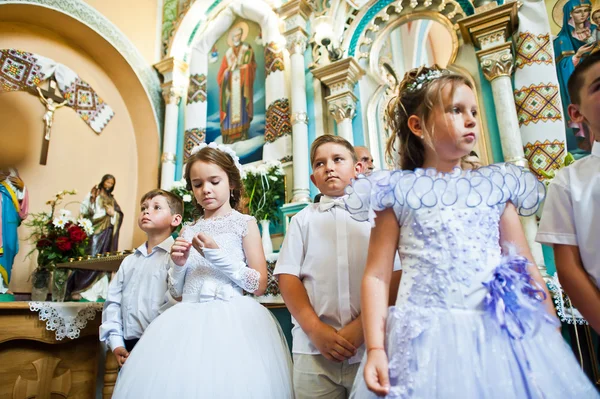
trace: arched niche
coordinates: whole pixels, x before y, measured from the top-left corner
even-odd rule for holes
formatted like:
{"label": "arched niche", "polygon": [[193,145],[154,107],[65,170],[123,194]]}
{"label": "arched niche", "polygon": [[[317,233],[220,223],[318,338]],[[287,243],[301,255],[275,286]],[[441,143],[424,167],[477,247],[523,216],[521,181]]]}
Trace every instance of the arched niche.
{"label": "arched niche", "polygon": [[187,153],[195,144],[204,141],[207,127],[208,109],[208,101],[218,101],[218,99],[209,99],[207,90],[208,66],[213,46],[232,26],[238,18],[256,23],[260,28],[265,57],[264,82],[265,96],[265,139],[262,160],[276,159],[286,161],[291,159],[291,123],[289,113],[289,90],[285,80],[288,55],[285,49],[285,40],[281,34],[280,19],[274,11],[272,2],[234,0],[229,2],[195,2],[180,21],[169,45],[168,56],[188,62],[189,85],[185,108],[185,134],[184,145]]}
{"label": "arched niche", "polygon": [[[160,143],[160,131],[156,116],[160,116],[153,100],[155,96],[153,81],[157,78],[139,54],[124,54],[125,49],[133,47],[124,36],[115,36],[109,41],[106,36],[119,33],[98,31],[82,20],[69,14],[77,8],[63,11],[46,6],[23,2],[16,4],[0,1],[0,47],[20,49],[45,56],[70,67],[92,86],[115,111],[115,116],[100,135],[96,135],[71,109],[61,108],[55,114],[52,137],[47,166],[38,165],[43,128],[44,107],[36,97],[26,92],[13,92],[0,95],[3,111],[11,116],[0,127],[0,140],[9,136],[9,130],[31,135],[28,159],[19,167],[30,192],[30,212],[48,211],[45,203],[58,191],[65,189],[76,189],[80,192],[69,200],[81,201],[92,186],[107,172],[117,175],[116,197],[125,214],[119,245],[124,250],[140,244],[146,238],[135,224],[139,199],[146,192],[157,187]],[[13,268],[14,292],[24,292],[29,288],[28,277],[35,264],[35,257],[25,258],[32,246],[23,240]],[[27,238],[27,232],[22,225],[19,232],[20,239]],[[71,204],[66,207],[76,214],[78,210],[78,204]],[[88,6],[79,3],[80,19]],[[137,58],[136,67],[129,60]],[[121,41],[117,46],[113,43],[117,38]],[[62,5],[71,3],[63,0]]]}
{"label": "arched niche", "polygon": [[[387,135],[385,128],[385,108],[404,72],[419,65],[435,63],[466,76],[474,85],[480,110],[480,126],[482,126],[482,136],[475,149],[484,164],[492,160],[484,107],[481,95],[481,83],[478,64],[473,47],[464,45],[456,22],[467,15],[460,3],[453,0],[432,1],[402,0],[393,3],[379,0],[370,2],[363,11],[359,12],[345,33],[342,48],[345,55],[355,57],[368,74],[359,81],[358,88],[360,95],[363,119],[363,128],[365,143],[371,148],[376,164],[381,167],[386,167],[385,150]],[[398,67],[398,61],[393,58],[403,51],[405,46],[414,46],[409,54],[418,53],[419,47],[432,47],[431,39],[433,29],[437,40],[442,35],[451,49],[441,52],[445,54],[442,60],[431,57],[414,57],[403,65],[404,69]],[[407,43],[392,40],[394,35],[404,29]],[[409,24],[415,26],[412,33],[405,29]],[[389,49],[390,44],[396,48]]]}

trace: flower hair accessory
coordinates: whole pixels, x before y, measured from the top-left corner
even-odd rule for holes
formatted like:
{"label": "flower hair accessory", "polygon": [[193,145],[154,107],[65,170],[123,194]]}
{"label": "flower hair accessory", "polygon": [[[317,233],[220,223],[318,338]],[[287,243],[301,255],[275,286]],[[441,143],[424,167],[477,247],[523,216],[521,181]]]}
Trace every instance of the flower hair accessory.
{"label": "flower hair accessory", "polygon": [[218,144],[214,142],[209,143],[201,143],[192,148],[189,155],[194,155],[204,148],[207,147],[218,150],[227,154],[231,157],[236,167],[242,176],[244,174],[243,169],[241,163],[239,162],[239,158],[234,151],[230,148],[226,146]]}
{"label": "flower hair accessory", "polygon": [[445,71],[443,70],[428,70],[428,71],[417,76],[414,81],[406,85],[405,88],[407,91],[412,92],[422,89],[424,85],[443,76]]}

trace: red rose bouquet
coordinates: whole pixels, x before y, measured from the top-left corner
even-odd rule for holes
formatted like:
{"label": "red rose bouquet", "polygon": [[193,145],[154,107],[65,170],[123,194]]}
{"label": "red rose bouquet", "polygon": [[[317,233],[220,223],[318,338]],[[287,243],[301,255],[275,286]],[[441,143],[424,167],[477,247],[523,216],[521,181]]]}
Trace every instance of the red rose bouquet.
{"label": "red rose bouquet", "polygon": [[69,210],[63,208],[56,211],[57,207],[67,195],[76,195],[76,190],[62,191],[56,194],[54,198],[46,203],[51,207],[50,212],[41,212],[30,215],[25,224],[29,228],[31,233],[28,239],[36,245],[29,254],[38,251],[37,262],[38,266],[34,272],[33,288],[41,288],[48,283],[50,272],[54,272],[53,279],[53,298],[55,288],[63,291],[68,275],[68,269],[56,269],[56,264],[67,262],[71,258],[86,256],[89,239],[93,233],[92,222],[88,219],[80,217],[75,219]]}

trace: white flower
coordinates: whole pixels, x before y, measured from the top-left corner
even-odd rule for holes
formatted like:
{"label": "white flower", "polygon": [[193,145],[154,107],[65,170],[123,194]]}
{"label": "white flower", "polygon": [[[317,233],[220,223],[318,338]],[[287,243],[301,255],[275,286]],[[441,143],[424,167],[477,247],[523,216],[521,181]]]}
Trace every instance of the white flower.
{"label": "white flower", "polygon": [[262,164],[258,166],[257,169],[258,174],[263,175],[265,175],[268,171],[268,167],[264,164]]}
{"label": "white flower", "polygon": [[59,212],[60,216],[64,218],[70,218],[72,214],[71,211],[63,208],[64,209],[60,209]]}
{"label": "white flower", "polygon": [[278,181],[279,179],[278,177],[274,176],[269,176],[269,179],[273,181]]}
{"label": "white flower", "polygon": [[183,195],[183,199],[182,197],[183,202],[191,202],[192,200],[192,199],[191,195],[187,194]]}
{"label": "white flower", "polygon": [[243,168],[239,161],[239,157],[236,154],[234,150],[229,147],[224,145],[220,145],[215,142],[208,143],[210,144],[202,143],[195,146],[190,152],[191,155],[194,155],[204,148],[207,147],[218,150],[224,152],[229,155],[230,155],[234,162],[234,164],[241,174],[243,174]]}
{"label": "white flower", "polygon": [[83,228],[87,235],[89,236],[93,235],[94,231],[92,223],[89,219],[84,218],[80,218],[76,221],[78,225]]}
{"label": "white flower", "polygon": [[58,217],[53,220],[53,225],[58,228],[64,228],[64,227],[68,221],[68,220],[62,217]]}
{"label": "white flower", "polygon": [[175,181],[173,184],[173,188],[178,189],[180,189],[185,188],[187,183],[186,183],[185,179],[181,179],[180,181]]}

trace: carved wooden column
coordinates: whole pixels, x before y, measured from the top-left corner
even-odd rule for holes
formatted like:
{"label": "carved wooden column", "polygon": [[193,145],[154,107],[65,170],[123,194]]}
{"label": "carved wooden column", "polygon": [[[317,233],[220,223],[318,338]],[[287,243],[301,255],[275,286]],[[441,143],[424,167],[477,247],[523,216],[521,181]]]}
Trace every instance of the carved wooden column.
{"label": "carved wooden column", "polygon": [[343,137],[353,145],[353,139],[352,120],[356,114],[357,99],[353,92],[356,84],[365,72],[354,58],[349,57],[318,68],[312,71],[313,75],[322,82],[329,88],[330,93],[325,99],[327,102],[328,110],[336,121],[338,129],[338,135]]}
{"label": "carved wooden column", "polygon": [[177,142],[178,126],[179,104],[185,92],[185,85],[188,66],[185,62],[177,60],[173,58],[168,58],[156,64],[155,67],[164,77],[164,82],[162,85],[162,91],[166,106],[163,139],[163,150],[161,158],[161,177],[160,188],[166,190],[170,190],[175,179],[175,173]]}
{"label": "carved wooden column", "polygon": [[[491,84],[494,103],[500,135],[502,149],[505,161],[527,168],[528,164],[524,154],[518,120],[511,79],[514,65],[514,60],[510,38],[516,30],[518,22],[518,5],[516,1],[496,7],[492,4],[477,10],[475,14],[460,21],[459,24],[465,43],[470,43],[481,50],[476,52],[483,74]],[[535,241],[537,230],[537,223],[535,217],[521,218],[522,225],[535,261],[544,276],[547,277],[547,273],[541,245]]]}
{"label": "carved wooden column", "polygon": [[305,83],[305,73],[304,54],[307,48],[308,34],[305,29],[310,14],[312,9],[306,0],[295,0],[287,3],[279,9],[279,15],[285,19],[287,48],[290,54],[291,72],[291,114],[293,149],[293,194],[292,203],[311,203],[309,184],[308,139],[308,126],[307,103]]}

